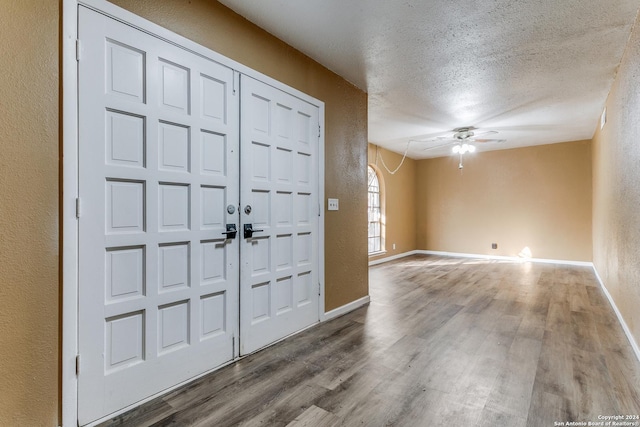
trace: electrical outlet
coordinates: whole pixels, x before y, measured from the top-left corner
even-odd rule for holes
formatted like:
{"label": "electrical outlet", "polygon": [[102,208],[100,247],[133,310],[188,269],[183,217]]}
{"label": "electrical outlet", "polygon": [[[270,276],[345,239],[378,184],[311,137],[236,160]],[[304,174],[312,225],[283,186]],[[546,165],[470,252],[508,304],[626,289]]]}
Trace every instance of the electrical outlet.
{"label": "electrical outlet", "polygon": [[338,211],[339,209],[339,199],[328,198],[328,210],[331,211]]}
{"label": "electrical outlet", "polygon": [[396,245],[395,242],[392,246],[392,249],[395,250],[396,249]]}
{"label": "electrical outlet", "polygon": [[492,249],[497,249],[498,246],[497,243],[492,243],[491,245]]}

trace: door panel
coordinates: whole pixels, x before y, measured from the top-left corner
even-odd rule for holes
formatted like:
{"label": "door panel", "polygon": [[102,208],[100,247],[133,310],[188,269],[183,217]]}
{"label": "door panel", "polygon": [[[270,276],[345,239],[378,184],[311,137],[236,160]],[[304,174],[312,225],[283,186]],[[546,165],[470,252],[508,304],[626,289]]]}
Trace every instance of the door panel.
{"label": "door panel", "polygon": [[79,33],[83,51],[79,66],[79,193],[82,207],[79,222],[79,335],[80,371],[78,383],[80,424],[88,423],[222,364],[238,355],[233,346],[238,326],[239,240],[225,239],[226,224],[238,222],[238,213],[227,213],[226,205],[239,206],[238,98],[233,91],[234,71],[80,6]]}
{"label": "door panel", "polygon": [[251,225],[255,232],[252,237],[241,239],[241,295],[240,336],[241,354],[247,354],[314,323],[319,321],[318,236],[319,219],[318,172],[319,112],[317,107],[282,91],[243,75],[241,79],[241,186],[242,226]]}

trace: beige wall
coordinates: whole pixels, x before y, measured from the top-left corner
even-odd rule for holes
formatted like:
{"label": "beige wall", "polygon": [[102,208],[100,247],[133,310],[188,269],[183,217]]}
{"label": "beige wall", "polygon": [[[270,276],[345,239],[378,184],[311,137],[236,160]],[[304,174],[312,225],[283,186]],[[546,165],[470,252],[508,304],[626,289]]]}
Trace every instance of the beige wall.
{"label": "beige wall", "polygon": [[381,179],[381,191],[385,204],[384,210],[385,240],[385,247],[386,253],[368,258],[372,260],[388,257],[416,250],[416,207],[415,198],[416,176],[416,161],[407,157],[401,168],[393,175],[386,170],[382,162],[383,161],[392,172],[402,162],[402,155],[381,148],[373,144],[369,144],[368,153],[368,161],[378,172]]}
{"label": "beige wall", "polygon": [[[582,261],[591,261],[592,248],[591,235],[591,141],[574,142],[478,153],[465,157],[463,171],[458,170],[458,158],[454,156],[417,161],[417,209],[418,249],[491,255],[516,256],[524,247],[529,247],[534,258]],[[491,250],[491,243],[498,243],[498,250]]]}
{"label": "beige wall", "polygon": [[58,40],[59,6],[57,1],[42,0],[38,1],[2,0],[0,4],[0,39],[2,43],[0,58],[0,142],[0,426],[57,426],[59,406],[59,292],[58,149],[58,88],[59,82]]}
{"label": "beige wall", "polygon": [[640,29],[636,25],[629,41],[614,84],[607,100],[607,123],[602,131],[598,127],[593,142],[593,259],[595,267],[632,333],[636,343],[640,343],[640,129],[640,87],[637,80],[640,75]]}
{"label": "beige wall", "polygon": [[[0,426],[58,426],[60,411],[60,369],[59,354],[60,330],[60,223],[58,211],[59,201],[59,108],[60,2],[40,0],[0,0],[1,70],[0,133],[2,140],[0,159],[0,231],[2,238],[0,256]],[[368,294],[366,234],[367,99],[366,94],[212,0],[175,0],[153,1],[122,0],[115,3],[208,47],[324,101],[326,106],[325,133],[326,176],[325,189],[327,197],[340,197],[340,211],[326,213],[326,309],[330,310]]]}

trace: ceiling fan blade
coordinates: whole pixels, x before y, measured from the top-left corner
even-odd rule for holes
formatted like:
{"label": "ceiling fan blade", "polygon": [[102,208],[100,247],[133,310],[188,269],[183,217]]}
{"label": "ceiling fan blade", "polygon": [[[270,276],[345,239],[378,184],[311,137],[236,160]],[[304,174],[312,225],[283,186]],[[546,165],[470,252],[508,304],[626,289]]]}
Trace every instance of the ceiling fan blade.
{"label": "ceiling fan blade", "polygon": [[433,140],[437,137],[443,137],[447,138],[452,136],[453,132],[449,130],[442,131],[438,131],[424,134],[407,136],[400,138],[384,141],[389,144],[396,143],[406,143],[408,140],[412,142],[423,142]]}
{"label": "ceiling fan blade", "polygon": [[471,140],[471,141],[479,143],[499,143],[506,142],[506,139],[475,139],[475,138]]}
{"label": "ceiling fan blade", "polygon": [[425,151],[432,150],[445,147],[452,145],[452,143],[455,141],[448,141],[448,142],[436,145],[435,145],[421,149],[420,151]]}
{"label": "ceiling fan blade", "polygon": [[477,136],[498,134],[498,131],[492,130],[481,130],[476,132],[477,128],[473,127],[465,127],[463,128],[456,128],[452,131],[444,132],[440,134],[430,135],[426,138],[422,138],[418,137],[410,140],[412,142],[424,144],[425,143],[436,143],[436,145],[431,146],[421,149],[421,151],[426,151],[444,147],[449,145],[469,143],[481,143],[504,142],[507,140],[501,139],[476,138]]}
{"label": "ceiling fan blade", "polygon": [[487,131],[474,132],[474,137],[480,136],[493,134],[497,134],[498,132],[494,130],[485,130]]}
{"label": "ceiling fan blade", "polygon": [[414,139],[411,141],[416,142],[426,142],[445,141],[453,141],[454,139],[450,133],[446,136],[441,136],[433,137],[426,139]]}

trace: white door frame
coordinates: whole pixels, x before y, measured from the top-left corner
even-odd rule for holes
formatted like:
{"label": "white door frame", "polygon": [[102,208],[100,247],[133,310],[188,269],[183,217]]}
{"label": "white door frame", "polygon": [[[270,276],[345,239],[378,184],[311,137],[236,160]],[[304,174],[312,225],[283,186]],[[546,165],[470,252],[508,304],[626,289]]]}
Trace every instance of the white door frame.
{"label": "white door frame", "polygon": [[[62,0],[62,109],[61,113],[62,133],[62,196],[61,200],[62,214],[61,222],[62,232],[62,357],[61,361],[62,377],[62,427],[77,427],[78,393],[77,369],[82,369],[82,363],[78,359],[78,250],[79,240],[76,202],[78,195],[78,70],[77,55],[82,56],[82,45],[77,43],[78,33],[78,6],[82,5],[181,47],[197,55],[211,59],[244,74],[284,91],[318,107],[319,111],[320,134],[318,155],[319,187],[318,195],[320,202],[324,202],[324,125],[325,107],[323,102],[252,69],[236,62],[104,0]],[[318,248],[319,276],[320,288],[319,309],[320,321],[326,320],[324,303],[325,295],[324,250],[324,205],[320,210]],[[131,408],[124,408],[120,413]]]}

